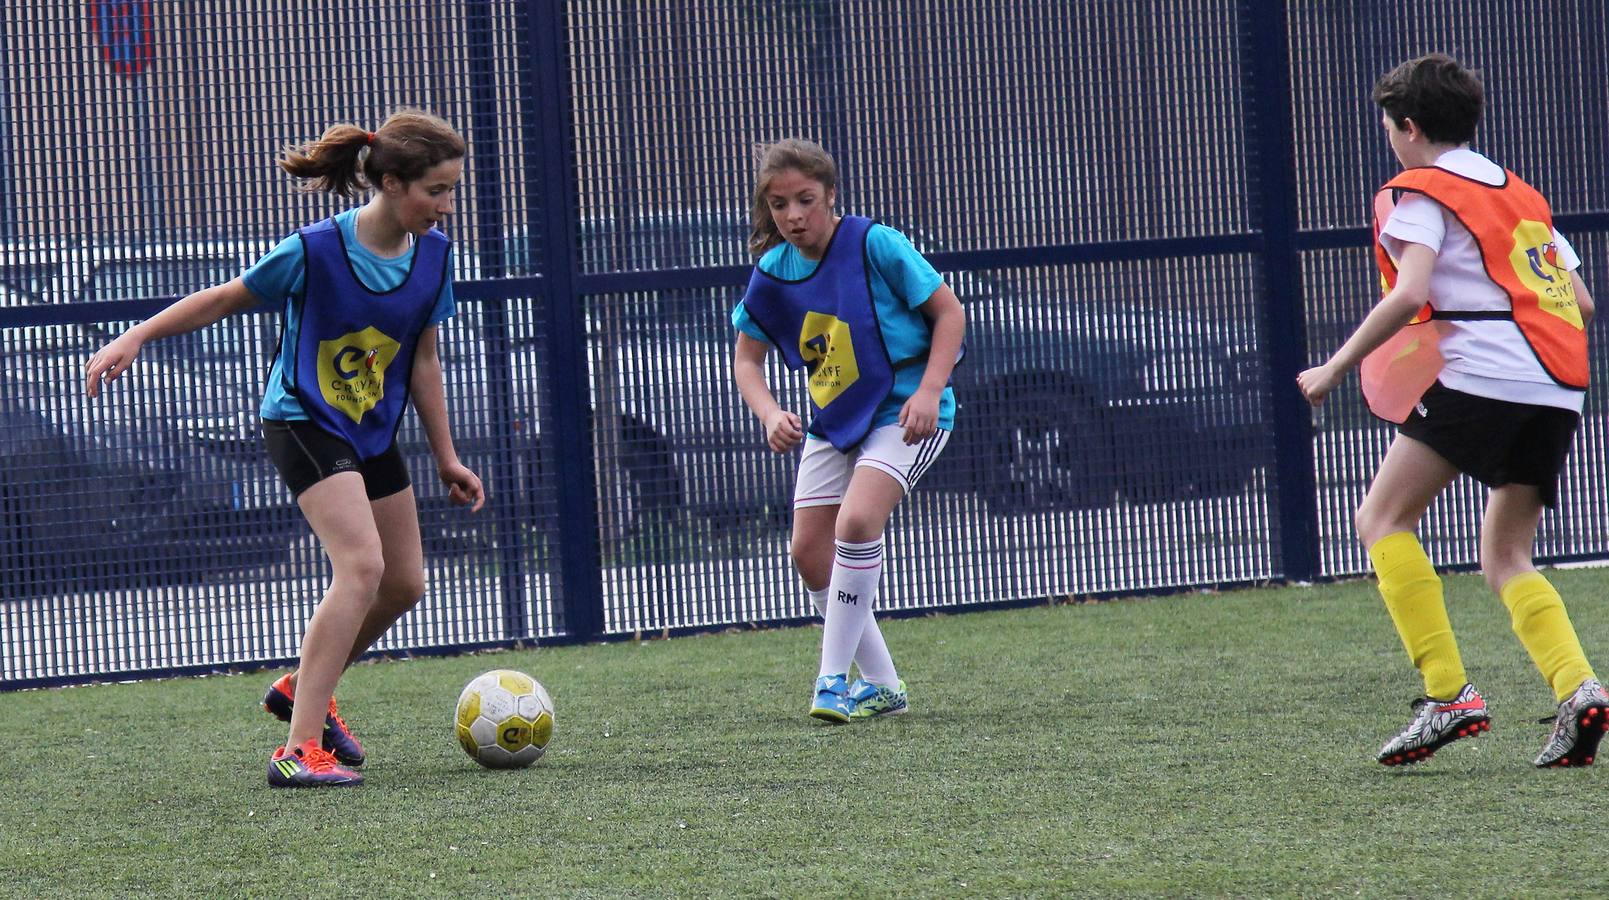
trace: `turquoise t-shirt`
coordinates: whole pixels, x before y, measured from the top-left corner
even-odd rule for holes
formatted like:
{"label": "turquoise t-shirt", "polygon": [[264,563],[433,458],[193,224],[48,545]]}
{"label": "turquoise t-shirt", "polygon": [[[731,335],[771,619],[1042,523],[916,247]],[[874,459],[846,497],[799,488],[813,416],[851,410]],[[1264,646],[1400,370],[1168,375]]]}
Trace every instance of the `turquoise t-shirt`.
{"label": "turquoise t-shirt", "polygon": [[[873,224],[867,235],[867,253],[870,263],[874,307],[890,358],[896,361],[926,353],[931,343],[931,328],[919,309],[943,283],[943,278],[900,232],[881,224]],[[893,389],[874,414],[872,428],[897,424],[901,408],[919,387],[926,367],[918,363],[896,371]],[[757,265],[765,273],[784,280],[806,279],[817,267],[818,261],[805,258],[793,245],[785,241],[764,253]],[[760,341],[770,342],[740,301],[731,314],[732,325],[743,333]],[[938,427],[953,430],[955,400],[952,388],[946,387],[941,396]]]}
{"label": "turquoise t-shirt", "polygon": [[[309,419],[295,396],[286,390],[282,373],[282,361],[291,355],[299,335],[299,322],[296,310],[303,295],[305,273],[303,241],[293,234],[283,240],[253,265],[242,277],[246,286],[261,302],[282,305],[284,327],[279,351],[273,363],[260,409],[262,418],[281,420],[304,420]],[[376,293],[392,290],[403,282],[411,270],[414,248],[395,258],[380,257],[362,246],[355,235],[356,207],[337,214],[335,218],[342,235],[348,258],[358,279]],[[451,317],[455,310],[451,278],[445,278],[437,301],[427,324],[433,326]]]}

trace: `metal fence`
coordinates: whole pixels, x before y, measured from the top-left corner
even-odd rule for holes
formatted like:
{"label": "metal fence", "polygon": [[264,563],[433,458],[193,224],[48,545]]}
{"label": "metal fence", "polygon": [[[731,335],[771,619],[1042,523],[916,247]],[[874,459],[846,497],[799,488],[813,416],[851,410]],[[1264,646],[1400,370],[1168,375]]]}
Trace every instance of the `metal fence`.
{"label": "metal fence", "polygon": [[[1316,417],[1294,390],[1294,374],[1333,349],[1375,300],[1365,216],[1371,191],[1395,170],[1367,93],[1378,75],[1408,56],[1445,49],[1485,73],[1489,108],[1476,145],[1541,188],[1587,264],[1588,285],[1607,285],[1606,37],[1597,0],[1446,2],[770,0],[189,0],[11,0],[0,15],[0,638],[0,686],[19,687],[290,660],[326,577],[320,552],[264,455],[254,413],[278,333],[277,310],[262,310],[147,348],[137,368],[98,403],[82,397],[82,362],[107,337],[190,290],[233,277],[295,227],[340,208],[328,197],[297,194],[271,164],[276,151],[340,120],[375,126],[396,105],[422,105],[458,124],[471,148],[452,233],[459,308],[441,338],[459,452],[485,478],[493,502],[475,517],[447,507],[414,422],[402,434],[420,492],[429,584],[425,600],[379,647],[414,652],[804,619],[809,605],[786,557],[792,458],[771,455],[729,381],[730,309],[742,293],[753,144],[793,134],[820,139],[841,163],[840,207],[898,226],[944,273],[967,307],[970,356],[954,377],[962,407],[949,451],[893,520],[880,610],[916,610],[1351,574],[1367,568],[1349,520],[1391,432],[1366,416],[1350,384]],[[1545,518],[1538,552],[1551,559],[1609,555],[1603,487],[1604,404],[1593,391],[1557,509]],[[1423,537],[1438,563],[1472,564],[1481,492],[1463,482],[1432,509]],[[771,384],[796,409],[803,392],[775,367]]]}

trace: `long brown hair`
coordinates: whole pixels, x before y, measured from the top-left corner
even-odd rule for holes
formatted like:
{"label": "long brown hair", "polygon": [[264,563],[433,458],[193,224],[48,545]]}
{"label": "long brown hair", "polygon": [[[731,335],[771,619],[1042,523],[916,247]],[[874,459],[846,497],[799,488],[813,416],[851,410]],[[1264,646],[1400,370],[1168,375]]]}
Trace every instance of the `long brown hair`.
{"label": "long brown hair", "polygon": [[319,138],[284,150],[277,164],[286,172],[305,181],[303,191],[325,191],[345,196],[380,185],[385,175],[392,175],[404,182],[412,182],[438,163],[464,157],[466,148],[464,141],[454,128],[441,118],[419,109],[403,108],[394,111],[373,134],[355,124],[341,123],[328,127]]}
{"label": "long brown hair", "polygon": [[777,228],[771,214],[766,194],[772,178],[781,172],[792,170],[821,183],[826,190],[835,191],[838,181],[838,171],[832,156],[821,146],[811,141],[797,138],[787,138],[774,143],[757,145],[755,149],[756,169],[756,182],[752,202],[752,230],[748,242],[748,250],[756,259],[784,240]]}

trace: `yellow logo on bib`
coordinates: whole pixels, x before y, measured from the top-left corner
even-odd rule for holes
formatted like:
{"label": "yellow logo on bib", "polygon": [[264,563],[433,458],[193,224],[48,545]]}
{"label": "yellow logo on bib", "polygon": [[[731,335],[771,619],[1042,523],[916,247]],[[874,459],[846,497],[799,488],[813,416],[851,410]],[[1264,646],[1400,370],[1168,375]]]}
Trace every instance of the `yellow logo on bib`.
{"label": "yellow logo on bib", "polygon": [[1551,229],[1544,223],[1533,220],[1521,220],[1513,234],[1514,243],[1508,260],[1522,285],[1537,294],[1539,308],[1568,322],[1578,329],[1585,328],[1569,273],[1558,266],[1556,247]]}
{"label": "yellow logo on bib", "polygon": [[858,380],[859,374],[849,324],[829,314],[811,312],[806,314],[800,336],[799,349],[809,371],[808,389],[817,408],[824,408],[835,398]]}
{"label": "yellow logo on bib", "polygon": [[384,372],[401,348],[399,343],[372,326],[333,340],[321,341],[318,350],[318,370],[320,391],[328,405],[345,413],[356,423],[380,402],[384,394]]}

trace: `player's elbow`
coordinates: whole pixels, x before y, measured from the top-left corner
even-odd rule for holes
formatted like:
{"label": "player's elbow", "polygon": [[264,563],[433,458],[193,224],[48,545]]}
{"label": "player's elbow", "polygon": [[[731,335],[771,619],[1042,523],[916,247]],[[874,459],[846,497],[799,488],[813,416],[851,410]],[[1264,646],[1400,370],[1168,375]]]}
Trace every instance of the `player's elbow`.
{"label": "player's elbow", "polygon": [[1430,301],[1428,285],[1404,282],[1400,282],[1381,302],[1381,305],[1390,310],[1394,317],[1399,317],[1406,321],[1411,318]]}

